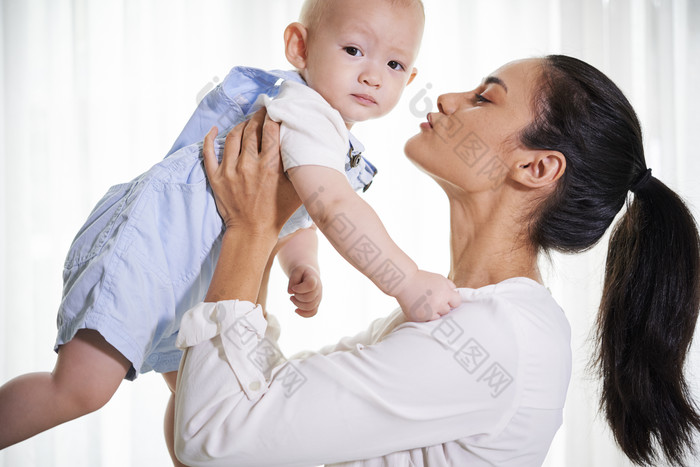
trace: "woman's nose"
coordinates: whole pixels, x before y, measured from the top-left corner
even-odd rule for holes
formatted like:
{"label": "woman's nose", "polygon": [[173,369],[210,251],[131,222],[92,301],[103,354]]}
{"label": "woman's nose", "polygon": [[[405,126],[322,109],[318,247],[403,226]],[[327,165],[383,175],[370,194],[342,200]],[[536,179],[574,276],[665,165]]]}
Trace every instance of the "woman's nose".
{"label": "woman's nose", "polygon": [[437,104],[439,112],[449,115],[455,112],[459,105],[461,94],[455,93],[450,93],[438,96]]}

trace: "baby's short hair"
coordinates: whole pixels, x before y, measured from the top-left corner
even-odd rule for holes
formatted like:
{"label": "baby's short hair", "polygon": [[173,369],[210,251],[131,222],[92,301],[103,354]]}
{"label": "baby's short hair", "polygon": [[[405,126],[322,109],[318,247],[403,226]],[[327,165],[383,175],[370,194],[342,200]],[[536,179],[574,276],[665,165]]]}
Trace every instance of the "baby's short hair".
{"label": "baby's short hair", "polygon": [[[328,7],[335,0],[305,0],[301,10],[300,21],[308,30],[314,30],[321,21]],[[419,6],[422,14],[425,15],[422,0],[383,0],[400,7],[406,7],[415,5]],[[374,2],[379,0],[370,0]]]}

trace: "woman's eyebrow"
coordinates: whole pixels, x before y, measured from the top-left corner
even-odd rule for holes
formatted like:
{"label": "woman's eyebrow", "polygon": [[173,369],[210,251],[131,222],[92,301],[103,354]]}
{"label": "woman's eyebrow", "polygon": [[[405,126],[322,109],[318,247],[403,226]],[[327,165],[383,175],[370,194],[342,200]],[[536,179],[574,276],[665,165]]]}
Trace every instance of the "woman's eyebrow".
{"label": "woman's eyebrow", "polygon": [[484,85],[493,84],[501,85],[506,92],[507,94],[508,90],[508,89],[505,83],[499,78],[495,76],[489,76],[484,79]]}

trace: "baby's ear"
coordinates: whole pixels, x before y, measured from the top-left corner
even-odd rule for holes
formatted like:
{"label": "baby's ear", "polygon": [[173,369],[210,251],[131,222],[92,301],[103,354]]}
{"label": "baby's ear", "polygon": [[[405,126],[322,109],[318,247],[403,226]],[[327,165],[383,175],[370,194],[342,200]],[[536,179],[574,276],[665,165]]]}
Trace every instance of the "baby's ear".
{"label": "baby's ear", "polygon": [[417,75],[418,71],[417,68],[414,67],[406,84],[407,87],[413,80],[414,80]]}
{"label": "baby's ear", "polygon": [[285,54],[287,59],[291,65],[300,70],[305,69],[306,67],[307,55],[307,44],[308,30],[302,23],[294,22],[287,26],[284,33],[285,49]]}

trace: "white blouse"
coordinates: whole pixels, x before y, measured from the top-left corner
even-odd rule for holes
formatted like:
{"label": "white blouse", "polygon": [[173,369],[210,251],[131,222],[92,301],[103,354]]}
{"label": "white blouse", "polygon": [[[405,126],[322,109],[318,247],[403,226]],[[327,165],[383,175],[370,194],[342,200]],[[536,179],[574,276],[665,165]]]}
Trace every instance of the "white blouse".
{"label": "white blouse", "polygon": [[400,310],[376,321],[364,332],[323,349],[284,358],[277,344],[278,324],[270,314],[266,321],[259,306],[240,301],[203,303],[188,311],[182,322],[177,344],[187,350],[181,363],[176,396],[176,450],[183,463],[195,466],[313,466],[324,464],[351,466],[540,466],[559,427],[571,370],[570,331],[567,319],[546,288],[527,278],[515,278],[477,289],[459,289],[464,303],[441,319],[425,323],[406,322]]}

